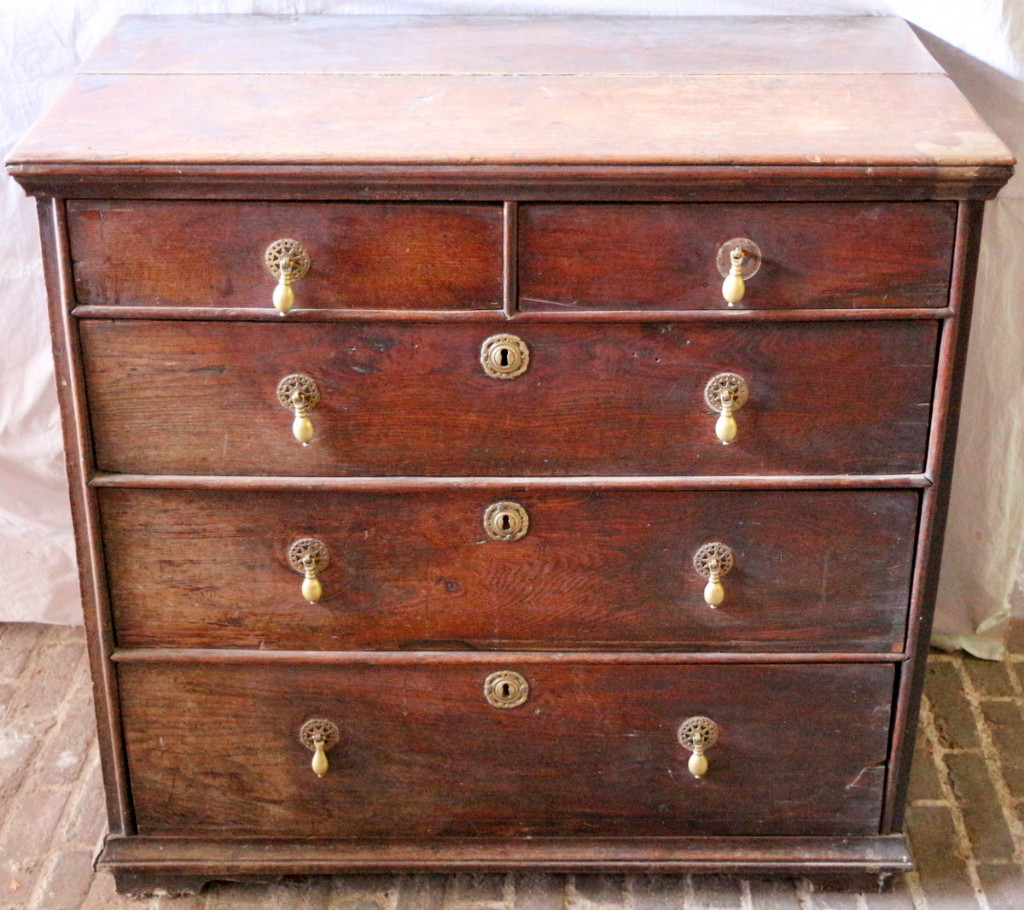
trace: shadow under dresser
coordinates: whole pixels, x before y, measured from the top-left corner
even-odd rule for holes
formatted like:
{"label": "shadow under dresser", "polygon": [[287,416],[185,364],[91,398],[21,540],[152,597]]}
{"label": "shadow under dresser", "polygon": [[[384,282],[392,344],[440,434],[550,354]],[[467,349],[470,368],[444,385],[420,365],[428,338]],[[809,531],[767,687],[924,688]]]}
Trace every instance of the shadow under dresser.
{"label": "shadow under dresser", "polygon": [[124,891],[197,888],[207,879],[366,871],[542,869],[889,875],[911,867],[901,824],[943,529],[983,207],[1009,177],[1014,161],[900,20],[884,19],[344,17],[125,18],[6,163],[38,204],[111,830],[98,862]]}

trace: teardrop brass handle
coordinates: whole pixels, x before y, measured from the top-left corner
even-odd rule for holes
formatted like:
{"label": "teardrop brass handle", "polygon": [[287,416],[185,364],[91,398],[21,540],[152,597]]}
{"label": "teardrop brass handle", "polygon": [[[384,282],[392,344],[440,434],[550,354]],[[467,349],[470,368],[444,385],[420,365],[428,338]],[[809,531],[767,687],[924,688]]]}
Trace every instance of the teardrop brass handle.
{"label": "teardrop brass handle", "polygon": [[329,764],[326,753],[337,744],[340,738],[339,728],[332,721],[322,718],[313,718],[305,722],[300,728],[299,737],[302,744],[314,754],[311,764],[312,769],[318,777],[323,777],[329,769]]}
{"label": "teardrop brass handle", "polygon": [[740,237],[731,239],[721,246],[718,252],[716,263],[719,271],[723,277],[722,294],[728,305],[733,306],[744,299],[746,291],[746,281],[753,277],[759,269],[762,261],[760,249],[755,242],[747,238]]}
{"label": "teardrop brass handle", "polygon": [[329,564],[329,550],[323,542],[315,538],[301,538],[293,542],[288,549],[288,560],[293,570],[304,575],[301,590],[303,598],[312,604],[316,603],[322,598],[323,586],[319,576]]}
{"label": "teardrop brass handle", "polygon": [[321,399],[320,390],[315,380],[304,374],[295,373],[284,377],[279,383],[277,389],[277,397],[282,406],[292,411],[294,415],[292,429],[293,437],[305,447],[312,441],[314,434],[313,424],[308,413],[317,407]]}
{"label": "teardrop brass handle", "polygon": [[734,414],[744,406],[748,399],[749,391],[746,381],[738,374],[726,372],[717,374],[708,381],[704,391],[705,402],[712,411],[719,414],[715,427],[715,434],[722,443],[727,445],[735,439],[738,429]]}
{"label": "teardrop brass handle", "polygon": [[696,571],[701,577],[708,579],[703,594],[705,602],[712,608],[719,606],[724,600],[725,592],[720,579],[733,568],[734,558],[732,549],[720,542],[710,542],[701,546],[693,556],[693,564]]}
{"label": "teardrop brass handle", "polygon": [[267,269],[278,281],[272,296],[272,303],[283,317],[294,307],[295,295],[291,285],[305,276],[310,268],[311,260],[308,252],[302,244],[290,238],[282,238],[273,242],[265,251],[264,261]]}
{"label": "teardrop brass handle", "polygon": [[688,761],[688,769],[695,778],[702,778],[707,772],[709,766],[707,757],[703,754],[717,742],[719,734],[718,724],[706,716],[693,716],[684,721],[678,729],[677,735],[680,743],[692,753]]}

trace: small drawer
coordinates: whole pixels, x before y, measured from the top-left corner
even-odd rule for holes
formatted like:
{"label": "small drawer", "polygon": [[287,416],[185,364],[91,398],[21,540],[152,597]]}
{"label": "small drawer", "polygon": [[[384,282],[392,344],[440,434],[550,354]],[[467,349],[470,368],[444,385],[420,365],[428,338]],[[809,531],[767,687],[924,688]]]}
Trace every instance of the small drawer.
{"label": "small drawer", "polygon": [[[119,321],[89,320],[80,322],[97,468],[129,473],[363,476],[686,475],[890,473],[922,471],[926,451],[938,328],[933,320],[751,324],[479,324],[232,322]],[[732,396],[735,435],[727,446],[719,438],[729,375],[740,377],[747,389],[745,403]],[[513,378],[489,375],[495,367],[524,370]],[[519,335],[517,344],[507,340],[510,327]]]}
{"label": "small drawer", "polygon": [[720,248],[737,238],[753,240],[761,252],[760,269],[748,281],[738,309],[806,309],[940,307],[947,306],[956,213],[955,203],[865,203],[745,204],[593,204],[525,205],[520,208],[519,229],[520,259],[519,283],[520,309],[529,311],[670,309],[674,310],[728,309],[718,264]]}
{"label": "small drawer", "polygon": [[298,241],[308,256],[308,271],[292,284],[296,309],[470,310],[502,307],[502,208],[496,205],[154,201],[71,201],[68,206],[76,299],[82,305],[247,308],[274,310],[273,296],[278,280],[267,266],[267,249],[282,239]]}
{"label": "small drawer", "polygon": [[[129,779],[139,835],[316,837],[491,836],[867,835],[879,832],[894,670],[891,664],[686,664],[663,658],[648,663],[633,659],[517,660],[515,655],[461,655],[391,656],[375,665],[357,656],[295,664],[274,657],[205,664],[122,662],[118,667]],[[691,718],[706,718],[707,769],[699,779],[691,771],[692,739],[681,742],[680,727]],[[326,747],[314,774],[317,729]]]}
{"label": "small drawer", "polygon": [[[713,492],[645,491],[563,492],[509,489],[363,493],[109,489],[98,490],[113,616],[119,645],[133,647],[268,648],[318,650],[431,648],[565,650],[640,648],[719,651],[888,652],[903,648],[920,496],[909,490]],[[523,526],[503,533],[502,513],[525,515]],[[719,589],[708,590],[713,558],[718,558]]]}

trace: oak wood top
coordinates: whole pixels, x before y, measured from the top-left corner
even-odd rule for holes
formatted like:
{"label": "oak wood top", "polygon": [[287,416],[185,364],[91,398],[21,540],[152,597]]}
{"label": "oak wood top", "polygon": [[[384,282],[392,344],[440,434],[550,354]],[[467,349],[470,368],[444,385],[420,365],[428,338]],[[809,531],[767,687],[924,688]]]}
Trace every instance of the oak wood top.
{"label": "oak wood top", "polygon": [[97,166],[436,165],[902,166],[959,168],[1010,167],[1013,158],[930,58],[904,22],[885,18],[560,18],[342,17],[282,20],[259,17],[138,17],[125,19],[8,159],[17,176],[61,166]]}

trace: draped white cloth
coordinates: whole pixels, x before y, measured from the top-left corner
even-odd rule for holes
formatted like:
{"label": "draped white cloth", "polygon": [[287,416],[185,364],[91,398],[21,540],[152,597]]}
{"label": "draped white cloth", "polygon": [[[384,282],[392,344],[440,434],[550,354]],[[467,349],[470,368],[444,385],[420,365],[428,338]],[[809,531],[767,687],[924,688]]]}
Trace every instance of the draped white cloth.
{"label": "draped white cloth", "polygon": [[[1024,0],[679,0],[503,0],[336,2],[317,0],[36,0],[0,3],[0,149],[5,154],[51,100],[78,63],[123,14],[208,13],[291,15],[386,13],[748,15],[900,15],[915,25],[928,48],[1020,159],[1024,160]],[[936,641],[994,658],[1000,654],[1024,532],[1024,180],[1019,174],[989,208],[983,243],[974,330],[968,366],[957,463],[936,622]],[[0,178],[0,455],[0,619],[79,623],[81,617],[34,206],[7,176]]]}

